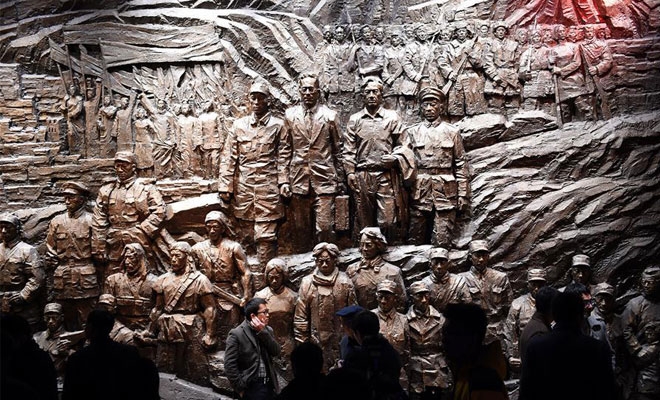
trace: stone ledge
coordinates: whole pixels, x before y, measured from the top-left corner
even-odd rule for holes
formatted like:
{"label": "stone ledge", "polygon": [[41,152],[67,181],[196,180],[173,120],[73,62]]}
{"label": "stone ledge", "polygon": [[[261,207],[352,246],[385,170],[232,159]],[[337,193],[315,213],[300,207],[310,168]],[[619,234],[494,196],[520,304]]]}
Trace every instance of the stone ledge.
{"label": "stone ledge", "polygon": [[222,395],[209,388],[197,385],[178,378],[172,374],[160,373],[160,383],[159,392],[161,400],[230,400],[235,398],[233,397]]}

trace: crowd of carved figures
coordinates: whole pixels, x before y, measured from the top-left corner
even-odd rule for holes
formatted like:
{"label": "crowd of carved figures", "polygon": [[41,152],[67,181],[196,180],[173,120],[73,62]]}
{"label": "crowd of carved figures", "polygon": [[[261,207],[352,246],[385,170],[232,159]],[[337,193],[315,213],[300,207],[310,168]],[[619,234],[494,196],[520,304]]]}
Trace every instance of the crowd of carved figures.
{"label": "crowd of carved figures", "polygon": [[[440,24],[371,25],[327,25],[323,27],[323,41],[317,45],[310,68],[319,76],[323,102],[338,113],[342,123],[361,108],[360,87],[366,77],[379,77],[383,82],[383,96],[388,107],[399,112],[404,123],[412,124],[420,121],[418,95],[421,88],[430,85],[442,89],[447,98],[447,112],[450,122],[485,113],[502,114],[509,117],[520,111],[541,110],[563,122],[611,117],[611,113],[607,90],[612,88],[607,78],[613,67],[613,57],[605,41],[610,35],[608,27],[602,24],[576,26],[554,25],[511,27],[500,21],[472,20]],[[128,150],[136,153],[141,176],[164,178],[217,178],[220,152],[233,121],[247,114],[246,104],[234,93],[247,86],[244,79],[219,62],[200,73],[191,72],[176,90],[144,84],[140,94],[134,88],[129,96],[114,92],[103,79],[69,75],[64,77],[67,93],[61,108],[67,119],[68,151],[90,157],[112,157],[116,151]],[[217,80],[235,83],[210,85]]]}
{"label": "crowd of carved figures", "polygon": [[[159,274],[144,227],[148,230],[158,225],[158,215],[141,215],[139,219],[119,230],[116,219],[131,213],[129,202],[109,216],[110,226],[100,226],[101,192],[93,214],[84,209],[89,190],[79,183],[69,182],[62,189],[68,212],[54,218],[49,225],[46,256],[40,257],[35,247],[21,240],[21,221],[11,212],[0,215],[0,246],[2,313],[24,316],[35,330],[34,340],[50,355],[62,379],[67,358],[84,344],[82,330],[87,312],[95,308],[107,310],[117,318],[111,333],[112,340],[137,346],[142,356],[154,360],[160,371],[173,373],[192,382],[208,385],[212,371],[208,362],[215,352],[224,348],[228,330],[241,322],[241,308],[252,296],[266,299],[275,338],[283,349],[275,361],[278,379],[284,384],[293,377],[288,357],[297,344],[309,341],[322,346],[325,371],[336,368],[341,359],[340,346],[346,323],[345,307],[357,305],[378,315],[383,336],[397,349],[404,367],[399,380],[414,399],[428,390],[450,390],[453,382],[442,345],[443,312],[449,303],[476,303],[484,309],[488,317],[487,343],[499,342],[513,374],[520,371],[525,326],[532,320],[544,317],[536,308],[536,295],[549,284],[543,266],[527,270],[528,292],[515,299],[507,274],[489,267],[489,244],[483,240],[472,240],[469,246],[470,270],[454,274],[447,248],[434,246],[427,251],[428,272],[423,279],[406,283],[400,268],[383,259],[389,242],[378,227],[365,227],[359,234],[360,259],[349,265],[339,264],[340,249],[334,244],[320,241],[311,252],[316,267],[300,282],[297,292],[290,283],[286,261],[272,257],[265,266],[265,287],[256,288],[243,247],[233,239],[233,228],[227,216],[220,211],[210,211],[205,218],[207,239],[191,246],[188,242],[169,242],[171,271]],[[615,288],[608,283],[592,281],[590,257],[579,253],[572,258],[569,285],[558,290],[577,291],[585,302],[584,333],[609,344],[621,398],[653,398],[660,393],[658,374],[660,327],[660,267],[650,265],[641,275],[641,294],[629,300],[622,312],[617,308]],[[122,242],[117,258],[103,260],[106,253],[95,247],[101,234],[106,244]],[[128,176],[130,189],[159,200],[155,189],[136,182],[134,176]],[[225,357],[225,371],[231,371],[232,358]],[[131,192],[121,195],[130,201]]]}
{"label": "crowd of carved figures", "polygon": [[[227,104],[230,93],[174,99],[146,91],[126,96],[108,91],[103,80],[72,76],[61,108],[66,117],[68,150],[86,157],[113,158],[117,178],[94,193],[79,181],[59,185],[67,210],[49,222],[45,256],[21,239],[21,220],[10,212],[0,216],[0,284],[3,312],[23,315],[35,330],[48,326],[34,338],[52,357],[61,375],[66,357],[82,344],[80,331],[90,310],[101,307],[116,315],[112,339],[137,346],[143,356],[153,359],[161,370],[201,384],[209,384],[209,355],[223,348],[228,331],[241,322],[243,305],[254,296],[266,299],[274,332],[283,350],[276,363],[282,382],[292,378],[288,357],[298,343],[311,341],[322,346],[327,371],[338,364],[342,326],[337,311],[353,304],[377,312],[383,333],[399,352],[405,366],[400,380],[414,397],[427,387],[448,388],[453,384],[440,339],[446,304],[472,301],[485,309],[489,320],[487,341],[499,341],[513,371],[520,367],[520,334],[535,313],[535,293],[548,282],[542,265],[528,271],[529,292],[515,299],[507,274],[490,268],[488,242],[473,239],[469,246],[470,269],[457,275],[449,263],[457,219],[470,212],[470,169],[459,130],[453,123],[463,118],[491,112],[509,117],[520,111],[541,110],[562,122],[610,117],[610,103],[602,80],[613,68],[606,26],[543,25],[513,29],[500,22],[475,20],[441,25],[326,26],[314,56],[315,64],[297,80],[301,102],[276,115],[270,82],[258,80],[250,85],[244,104]],[[591,282],[589,256],[575,255],[570,271],[574,287],[581,288],[590,314],[584,331],[610,344],[622,394],[659,395],[660,267],[648,267],[641,278],[642,294],[627,303],[621,315],[615,306],[616,290],[605,282]],[[222,211],[210,211],[203,220],[208,238],[198,243],[176,241],[163,227],[167,207],[153,179],[196,177],[217,181]],[[428,254],[429,269],[422,280],[406,283],[400,268],[383,259],[389,244],[433,244]],[[293,252],[310,252],[316,267],[294,288],[288,280],[287,263],[278,257],[278,241],[288,241]],[[339,265],[338,237],[353,237],[362,257],[352,265]],[[266,282],[257,288],[247,259],[255,253]],[[95,197],[93,212],[86,206]]]}

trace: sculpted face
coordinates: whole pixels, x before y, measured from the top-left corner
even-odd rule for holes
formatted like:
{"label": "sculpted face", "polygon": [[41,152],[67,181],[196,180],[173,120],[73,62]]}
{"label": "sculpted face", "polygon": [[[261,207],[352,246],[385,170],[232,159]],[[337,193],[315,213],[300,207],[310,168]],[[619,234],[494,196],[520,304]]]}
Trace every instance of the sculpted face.
{"label": "sculpted face", "polygon": [[318,81],[313,78],[303,78],[300,83],[300,94],[303,102],[306,107],[310,108],[315,106],[319,98]]}
{"label": "sculpted face", "polygon": [[489,253],[486,251],[481,250],[470,254],[470,256],[472,264],[477,270],[482,271],[488,266],[489,257]]}
{"label": "sculpted face", "polygon": [[0,222],[0,239],[6,244],[7,244],[15,240],[18,236],[18,231],[16,227],[12,224],[8,222]]}
{"label": "sculpted face", "polygon": [[589,281],[591,276],[589,267],[585,266],[573,266],[571,269],[571,274],[573,281],[586,285]]}
{"label": "sculpted face", "polygon": [[112,101],[111,97],[106,95],[105,97],[104,95],[103,102],[105,106],[109,106],[111,103],[111,99]]}
{"label": "sculpted face", "polygon": [[343,27],[338,27],[335,29],[334,36],[335,40],[339,43],[343,43],[344,39],[345,41],[346,33]]}
{"label": "sculpted face", "polygon": [[136,250],[130,248],[125,252],[124,264],[127,274],[133,276],[140,272],[140,256]]}
{"label": "sculpted face", "polygon": [[431,270],[433,274],[438,280],[443,278],[448,272],[449,268],[449,260],[442,258],[432,258],[431,261]]}
{"label": "sculpted face", "polygon": [[393,34],[390,39],[391,45],[395,47],[397,47],[403,44],[403,40],[400,34]]}
{"label": "sculpted face", "polygon": [[218,221],[212,220],[205,223],[207,234],[210,240],[215,243],[222,239],[224,232],[224,226]]}
{"label": "sculpted face", "polygon": [[336,261],[335,257],[333,257],[328,251],[324,251],[318,255],[315,260],[315,265],[323,275],[329,275],[333,273],[335,269]]}
{"label": "sculpted face", "polygon": [[526,44],[528,41],[529,35],[527,29],[522,28],[524,29],[519,29],[516,33],[516,41],[517,41],[521,44]]}
{"label": "sculpted face", "polygon": [[596,305],[599,310],[602,314],[608,314],[614,310],[615,302],[614,297],[607,294],[598,294],[595,298]]}
{"label": "sculpted face", "polygon": [[370,260],[374,258],[379,255],[379,250],[377,242],[366,235],[362,235],[360,242],[360,252],[362,256],[365,260]]}
{"label": "sculpted face", "polygon": [[579,35],[578,31],[575,27],[571,27],[568,29],[567,36],[568,40],[573,43],[577,42],[579,37]]}
{"label": "sculpted face", "polygon": [[373,30],[369,27],[365,27],[362,31],[361,33],[363,38],[366,43],[370,43],[372,42],[374,38],[374,34]]}
{"label": "sculpted face", "polygon": [[396,297],[393,293],[386,291],[377,292],[377,299],[379,308],[382,312],[387,313],[393,309],[395,305],[396,301]]}
{"label": "sculpted face", "polygon": [[187,254],[183,251],[176,249],[172,249],[170,253],[172,271],[178,274],[185,272],[187,261]]}
{"label": "sculpted face", "polygon": [[421,313],[426,313],[429,307],[429,293],[427,292],[420,292],[422,293],[417,293],[412,295],[413,302],[415,310]]}
{"label": "sculpted face", "polygon": [[434,98],[428,98],[423,100],[422,105],[422,112],[425,119],[430,122],[434,121],[440,116],[441,108],[441,104],[439,100]]}
{"label": "sculpted face", "polygon": [[284,274],[278,269],[274,269],[269,271],[267,278],[268,285],[273,292],[278,292],[283,287],[284,283]]}
{"label": "sculpted face", "polygon": [[369,84],[364,88],[365,103],[367,107],[374,108],[378,108],[382,103],[382,93],[380,88],[375,84]]}
{"label": "sculpted face", "polygon": [[533,281],[528,281],[528,288],[530,292],[531,296],[535,298],[540,288],[544,286],[545,285],[545,281],[539,280],[531,280]]}
{"label": "sculpted face", "polygon": [[458,40],[459,38],[459,41],[465,41],[463,40],[467,39],[467,35],[468,33],[467,28],[460,28],[456,30],[456,35]]}
{"label": "sculpted face", "polygon": [[265,115],[268,111],[269,104],[267,96],[265,94],[257,92],[249,94],[250,107],[251,111],[255,113],[255,115],[260,116]]}
{"label": "sculpted face", "polygon": [[643,275],[642,278],[641,283],[643,295],[648,298],[649,297],[656,297],[660,291],[660,278],[656,277],[647,276]]}
{"label": "sculpted face", "polygon": [[46,314],[45,313],[44,318],[48,331],[52,333],[56,332],[59,329],[63,322],[63,315],[59,313],[55,312],[50,312]]}
{"label": "sculpted face", "polygon": [[64,199],[67,210],[69,213],[73,213],[81,208],[85,203],[85,198],[82,196],[68,193],[64,195]]}
{"label": "sculpted face", "polygon": [[136,167],[133,163],[125,161],[120,160],[116,160],[114,164],[115,166],[115,171],[118,178],[122,181],[128,179],[134,175]]}
{"label": "sculpted face", "polygon": [[504,39],[505,36],[507,31],[505,27],[500,27],[502,26],[495,28],[494,35],[495,37],[500,40]]}
{"label": "sculpted face", "polygon": [[479,27],[479,33],[481,37],[488,37],[489,29],[489,27],[485,25],[483,25]]}

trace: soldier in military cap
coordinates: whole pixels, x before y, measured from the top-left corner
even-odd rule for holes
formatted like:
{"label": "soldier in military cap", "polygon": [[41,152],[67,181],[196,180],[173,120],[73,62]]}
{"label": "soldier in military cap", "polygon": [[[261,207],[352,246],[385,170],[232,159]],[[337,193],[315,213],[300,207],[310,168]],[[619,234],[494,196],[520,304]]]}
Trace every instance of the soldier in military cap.
{"label": "soldier in military cap", "polygon": [[612,364],[619,386],[622,386],[625,379],[623,372],[624,367],[629,368],[627,353],[623,336],[622,323],[621,315],[616,312],[616,301],[614,287],[608,283],[604,282],[593,286],[592,291],[596,305],[587,319],[590,329],[590,335],[595,338],[605,341],[610,347],[612,354]]}
{"label": "soldier in military cap", "polygon": [[447,249],[440,247],[434,247],[429,250],[428,255],[431,273],[421,281],[426,284],[429,289],[429,300],[431,305],[436,308],[439,312],[443,312],[448,304],[459,303],[467,303],[471,302],[471,298],[466,281],[463,277],[449,272],[449,253]]}
{"label": "soldier in military cap", "polygon": [[205,218],[205,223],[208,239],[196,244],[191,248],[199,270],[219,289],[235,297],[237,301],[233,302],[216,294],[215,296],[216,306],[219,314],[216,320],[220,338],[223,342],[230,330],[240,323],[241,309],[252,296],[252,274],[249,268],[245,252],[241,245],[232,239],[234,234],[228,217],[222,211],[210,211]]}
{"label": "soldier in military cap", "polygon": [[280,220],[284,217],[284,206],[281,198],[290,198],[292,193],[289,181],[289,166],[291,155],[291,142],[282,119],[277,118],[270,113],[270,92],[266,82],[257,81],[250,86],[249,95],[251,114],[235,121],[226,139],[221,158],[221,168],[218,186],[220,197],[227,202],[233,197],[233,213],[239,222],[243,244],[254,244],[261,266],[265,267],[266,263],[277,255],[277,235]]}
{"label": "soldier in military cap", "polygon": [[569,272],[571,279],[571,283],[579,283],[585,285],[590,291],[591,287],[591,272],[590,257],[584,254],[577,254],[572,257],[572,264]]}
{"label": "soldier in military cap", "polygon": [[137,180],[136,166],[138,162],[134,153],[126,151],[118,151],[115,156],[115,170],[117,177],[116,181],[102,186],[98,193],[92,221],[92,252],[95,258],[102,262],[107,262],[107,266],[101,275],[103,279],[113,273],[120,272],[119,265],[122,252],[126,244],[139,243],[146,251],[156,271],[161,270],[152,252],[151,246],[157,235],[165,216],[166,205],[158,189],[153,184],[145,184]]}
{"label": "soldier in military cap", "polygon": [[44,319],[47,329],[34,335],[34,340],[40,348],[48,353],[54,363],[58,378],[58,386],[63,383],[64,368],[68,356],[73,353],[72,347],[73,343],[69,340],[61,337],[69,333],[64,327],[64,320],[63,307],[58,303],[47,303],[44,308]]}
{"label": "soldier in military cap", "polygon": [[9,314],[16,314],[26,319],[34,331],[41,321],[38,300],[45,283],[45,274],[35,247],[21,241],[21,223],[18,217],[12,213],[2,213],[0,217],[0,288],[1,312]]}
{"label": "soldier in military cap", "polygon": [[96,299],[100,293],[100,286],[98,280],[98,273],[92,257],[92,215],[86,207],[90,193],[89,187],[79,182],[65,182],[62,186],[62,195],[67,209],[65,213],[55,216],[49,224],[46,240],[46,253],[45,258],[48,269],[48,298],[60,302],[64,315],[64,324],[68,330],[83,329],[87,316],[94,308]]}
{"label": "soldier in military cap", "polygon": [[[639,357],[642,350],[647,343],[645,332],[650,326],[660,321],[660,266],[648,266],[642,273],[641,282],[642,294],[629,301],[624,311],[622,318],[622,325],[623,335],[630,355],[634,358]],[[658,384],[657,380],[654,382],[648,374],[645,378],[648,385]],[[644,383],[637,381],[638,387]],[[638,368],[635,369],[639,372]]]}
{"label": "soldier in military cap", "polygon": [[448,392],[453,380],[448,367],[442,342],[442,329],[445,322],[444,316],[429,304],[429,289],[424,282],[418,281],[410,284],[409,291],[413,303],[406,316],[409,323],[411,352],[409,371],[410,388],[409,392],[411,400],[422,399],[440,399],[443,392]]}
{"label": "soldier in military cap", "polygon": [[435,245],[451,245],[457,212],[468,211],[470,194],[469,169],[461,136],[458,128],[443,121],[441,116],[445,108],[445,98],[441,90],[428,86],[421,91],[419,96],[422,114],[425,120],[407,130],[407,135],[413,148],[417,173],[411,192],[410,211],[409,242],[415,244],[431,243]]}
{"label": "soldier in military cap", "polygon": [[506,321],[504,335],[507,355],[511,368],[518,369],[521,365],[521,358],[519,352],[519,341],[523,330],[536,311],[536,303],[535,299],[539,289],[546,284],[546,274],[544,270],[539,268],[533,268],[528,271],[527,276],[527,283],[529,292],[513,300]]}
{"label": "soldier in military cap", "polygon": [[397,312],[396,305],[399,294],[402,290],[395,281],[386,279],[378,283],[376,290],[376,296],[378,303],[378,307],[372,310],[377,316],[379,320],[380,332],[388,341],[399,354],[403,368],[400,381],[404,388],[408,386],[408,367],[410,355],[410,335],[408,322],[405,314]]}
{"label": "soldier in military cap", "polygon": [[486,344],[497,339],[503,340],[504,332],[504,321],[513,297],[512,289],[507,274],[488,267],[490,254],[488,243],[484,240],[471,240],[469,247],[469,256],[472,266],[470,270],[459,274],[466,280],[472,301],[482,307],[486,312],[488,319],[488,328],[486,338]]}

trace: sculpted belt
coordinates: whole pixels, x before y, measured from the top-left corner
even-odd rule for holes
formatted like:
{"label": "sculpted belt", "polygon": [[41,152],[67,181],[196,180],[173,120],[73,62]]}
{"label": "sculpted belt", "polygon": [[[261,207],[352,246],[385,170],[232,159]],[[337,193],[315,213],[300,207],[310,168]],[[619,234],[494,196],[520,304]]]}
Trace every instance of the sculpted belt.
{"label": "sculpted belt", "polygon": [[419,168],[417,173],[424,174],[433,175],[452,174],[452,173],[451,169],[447,168]]}

